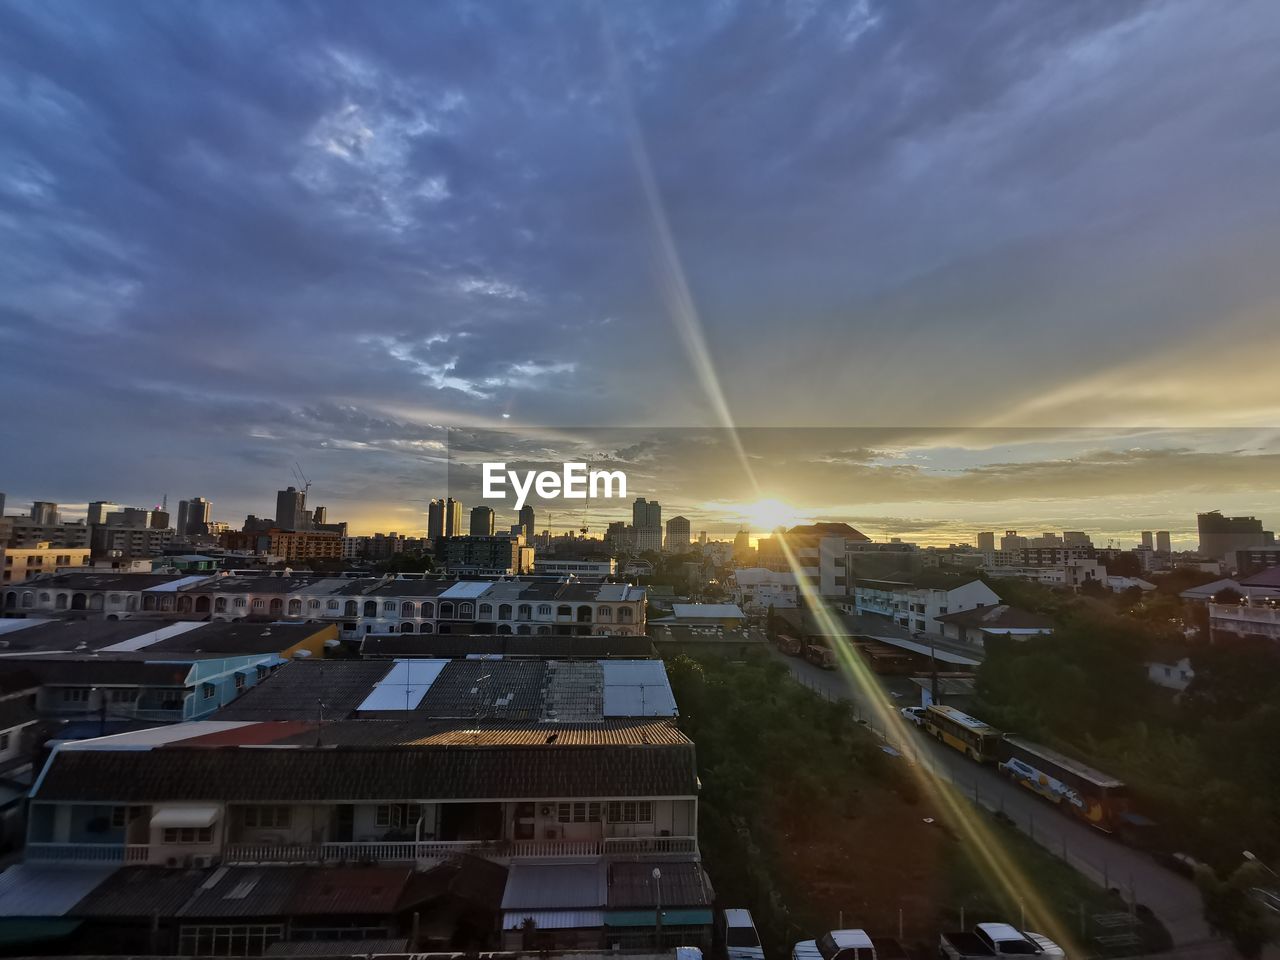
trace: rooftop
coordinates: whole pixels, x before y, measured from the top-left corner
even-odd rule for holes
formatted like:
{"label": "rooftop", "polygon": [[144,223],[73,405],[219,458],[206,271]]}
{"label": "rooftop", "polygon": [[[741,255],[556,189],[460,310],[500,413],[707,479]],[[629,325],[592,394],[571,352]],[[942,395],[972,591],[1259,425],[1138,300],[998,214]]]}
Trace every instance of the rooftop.
{"label": "rooftop", "polygon": [[651,642],[644,636],[565,636],[465,635],[458,634],[440,635],[404,634],[367,634],[360,645],[363,657],[385,658],[393,657],[467,658],[494,657],[509,659],[527,658],[586,659],[605,659],[619,657],[634,659],[652,657],[654,653]]}
{"label": "rooftop", "polygon": [[998,604],[934,617],[938,622],[982,629],[999,630],[1052,630],[1053,622],[1047,618],[1016,607],[1004,604]]}

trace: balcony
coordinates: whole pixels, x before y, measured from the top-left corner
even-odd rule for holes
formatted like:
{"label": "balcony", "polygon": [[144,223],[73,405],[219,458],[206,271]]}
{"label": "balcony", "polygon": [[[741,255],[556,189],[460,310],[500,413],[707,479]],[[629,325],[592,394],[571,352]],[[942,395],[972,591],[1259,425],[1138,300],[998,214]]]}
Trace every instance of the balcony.
{"label": "balcony", "polygon": [[467,853],[502,862],[520,858],[547,857],[579,858],[692,855],[697,853],[696,837],[640,837],[596,840],[444,841],[402,841],[272,845],[254,844],[231,844],[224,850],[223,861],[227,863],[296,863],[405,862],[428,863]]}
{"label": "balcony", "polygon": [[145,844],[42,843],[28,843],[25,849],[25,860],[32,862],[97,864],[120,863],[146,863],[149,855],[149,846]]}

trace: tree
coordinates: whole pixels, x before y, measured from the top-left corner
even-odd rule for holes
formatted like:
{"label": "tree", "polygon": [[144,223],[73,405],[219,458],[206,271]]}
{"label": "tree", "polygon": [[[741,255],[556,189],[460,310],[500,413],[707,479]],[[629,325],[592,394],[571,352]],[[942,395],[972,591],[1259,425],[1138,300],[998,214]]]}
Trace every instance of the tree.
{"label": "tree", "polygon": [[766,620],[766,633],[770,641],[776,641],[778,629],[775,606],[772,603],[768,606]]}
{"label": "tree", "polygon": [[1109,557],[1105,562],[1105,567],[1109,576],[1139,577],[1143,572],[1141,563],[1137,555],[1131,552],[1122,552]]}
{"label": "tree", "polygon": [[1252,890],[1266,884],[1267,878],[1265,869],[1255,862],[1247,861],[1238,866],[1227,879],[1223,880],[1210,868],[1201,865],[1196,872],[1196,881],[1202,895],[1205,920],[1212,930],[1226,936],[1244,958],[1257,958],[1277,934],[1276,926],[1265,909],[1251,894]]}
{"label": "tree", "polygon": [[434,571],[435,567],[434,559],[426,554],[414,553],[400,553],[378,563],[375,568],[378,573],[421,573]]}

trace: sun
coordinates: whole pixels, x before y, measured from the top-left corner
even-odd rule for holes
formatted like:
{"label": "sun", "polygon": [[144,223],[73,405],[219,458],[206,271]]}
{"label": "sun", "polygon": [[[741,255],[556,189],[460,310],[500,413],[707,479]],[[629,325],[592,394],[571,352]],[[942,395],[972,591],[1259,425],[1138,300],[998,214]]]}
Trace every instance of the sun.
{"label": "sun", "polygon": [[790,527],[802,522],[803,518],[799,515],[794,507],[776,499],[764,499],[754,503],[743,505],[742,516],[753,532],[769,532],[780,526]]}

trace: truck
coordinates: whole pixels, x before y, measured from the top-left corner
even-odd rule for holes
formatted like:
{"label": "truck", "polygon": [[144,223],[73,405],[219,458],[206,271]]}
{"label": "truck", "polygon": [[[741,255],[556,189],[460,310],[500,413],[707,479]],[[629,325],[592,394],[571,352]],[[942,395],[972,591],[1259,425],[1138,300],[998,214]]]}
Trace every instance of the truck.
{"label": "truck", "polygon": [[791,960],[878,960],[877,952],[872,940],[863,929],[843,929],[830,931],[813,940],[802,941],[795,944]]}
{"label": "truck", "polygon": [[989,960],[993,958],[1011,956],[1044,958],[1042,960],[1066,960],[1065,952],[1054,942],[1041,934],[1028,931],[1021,931],[1008,923],[980,923],[975,926],[972,932],[954,932],[941,934],[939,945],[939,957],[943,960]]}
{"label": "truck", "polygon": [[722,911],[722,934],[727,960],[764,960],[764,952],[750,911],[744,908],[727,908]]}
{"label": "truck", "polygon": [[820,643],[812,643],[806,646],[804,656],[808,662],[825,670],[835,670],[837,665],[835,653],[832,649]]}

